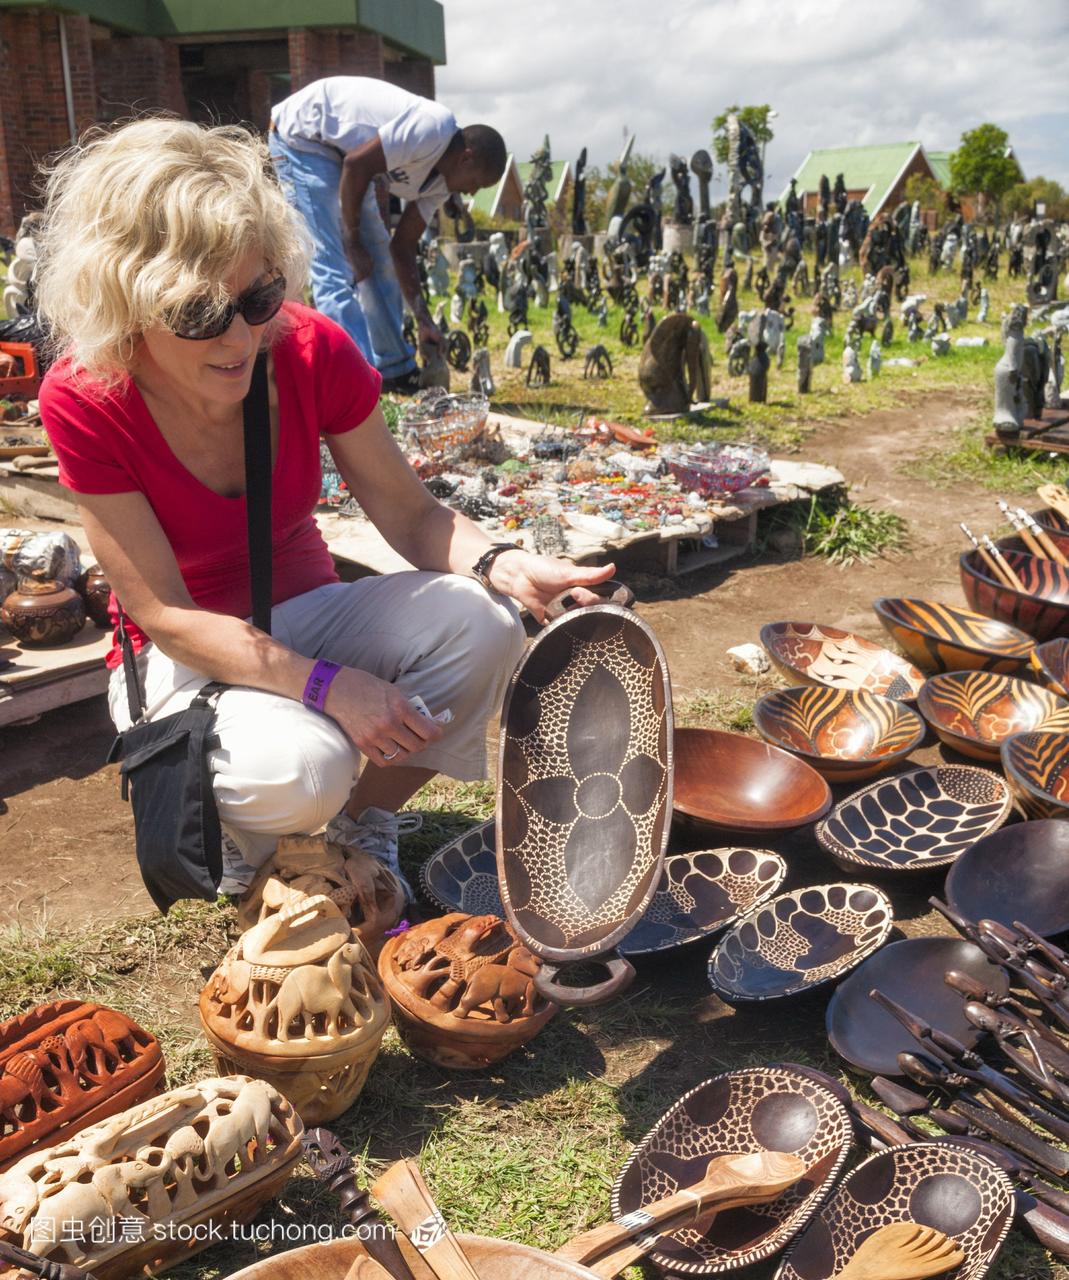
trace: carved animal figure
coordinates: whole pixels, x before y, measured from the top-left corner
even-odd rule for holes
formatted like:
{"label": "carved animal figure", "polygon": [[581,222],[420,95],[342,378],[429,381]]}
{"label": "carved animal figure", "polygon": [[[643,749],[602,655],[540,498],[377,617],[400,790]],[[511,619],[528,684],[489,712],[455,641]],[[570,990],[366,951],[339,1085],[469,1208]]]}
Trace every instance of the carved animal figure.
{"label": "carved animal figure", "polygon": [[485,1004],[491,1005],[496,1022],[507,1023],[517,1016],[529,1016],[536,1011],[538,994],[531,977],[509,965],[491,964],[479,969],[472,977],[452,1014],[459,1019],[466,1018],[472,1011]]}
{"label": "carved animal figure", "polygon": [[348,943],[336,950],[330,957],[325,968],[317,965],[301,965],[287,972],[272,1003],[278,1012],[278,1040],[289,1041],[291,1022],[300,1019],[300,1038],[312,1038],[316,1034],[314,1025],[317,1014],[326,1014],[325,1032],[330,1037],[340,1033],[339,1020],[344,1013],[351,1022],[356,1012],[350,998],[351,970],[365,958],[364,948],[357,943]]}
{"label": "carved animal figure", "polygon": [[584,362],[584,379],[606,379],[612,377],[613,369],[611,357],[607,349],[601,343],[587,350]]}
{"label": "carved animal figure", "polygon": [[647,340],[640,360],[638,381],[648,400],[644,412],[648,414],[685,412],[693,401],[709,399],[710,361],[707,339],[698,325],[686,314],[677,313],[663,318]]}
{"label": "carved animal figure", "polygon": [[526,378],[526,385],[548,385],[551,378],[549,353],[543,346],[539,345],[533,350]]}

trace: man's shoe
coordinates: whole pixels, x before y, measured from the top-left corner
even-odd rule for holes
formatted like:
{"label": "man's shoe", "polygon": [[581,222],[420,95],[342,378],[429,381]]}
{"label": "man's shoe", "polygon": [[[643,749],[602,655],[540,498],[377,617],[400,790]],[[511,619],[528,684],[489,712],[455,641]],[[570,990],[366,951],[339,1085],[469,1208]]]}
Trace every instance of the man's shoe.
{"label": "man's shoe", "polygon": [[424,389],[420,382],[420,375],[418,369],[413,369],[390,378],[384,378],[382,382],[382,391],[405,396],[415,395]]}
{"label": "man's shoe", "polygon": [[358,819],[354,819],[343,810],[327,824],[325,833],[327,841],[347,847],[357,848],[378,858],[396,875],[406,893],[406,901],[414,901],[414,895],[399,866],[399,835],[414,833],[422,827],[423,817],[418,813],[406,813],[399,815],[379,808],[369,807],[362,812]]}
{"label": "man's shoe", "polygon": [[246,863],[242,854],[228,833],[223,832],[221,839],[221,848],[223,872],[218,891],[223,895],[239,897],[244,894],[255,877],[257,869]]}

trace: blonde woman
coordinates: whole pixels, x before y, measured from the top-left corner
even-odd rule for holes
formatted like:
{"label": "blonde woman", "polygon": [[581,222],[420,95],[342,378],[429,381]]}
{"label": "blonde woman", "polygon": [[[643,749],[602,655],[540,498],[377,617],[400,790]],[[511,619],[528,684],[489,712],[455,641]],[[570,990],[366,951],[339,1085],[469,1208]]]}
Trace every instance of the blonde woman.
{"label": "blonde woman", "polygon": [[[226,835],[224,891],[238,892],[284,834],[328,828],[333,838],[377,852],[396,867],[399,809],[438,771],[465,781],[485,776],[485,730],[523,645],[516,600],[539,618],[555,593],[596,584],[612,573],[493,545],[477,525],[433,499],[402,456],[378,409],[380,378],[337,324],[297,302],[307,274],[304,235],[271,173],[265,146],[242,129],[145,118],[88,139],[65,156],[48,176],[44,248],[37,286],[40,309],[62,354],[44,380],[39,401],[65,486],[74,492],[95,555],[129,618],[149,720],[184,709],[208,679],[230,685],[217,701],[212,785]],[[269,349],[273,483],[272,519],[273,607],[271,637],[251,627],[242,421],[255,355]],[[342,584],[312,516],[320,490],[321,437],[351,492],[388,542],[415,570]],[[112,648],[109,708],[120,730],[129,724],[118,648]],[[418,713],[412,697],[453,718],[444,727]]]}

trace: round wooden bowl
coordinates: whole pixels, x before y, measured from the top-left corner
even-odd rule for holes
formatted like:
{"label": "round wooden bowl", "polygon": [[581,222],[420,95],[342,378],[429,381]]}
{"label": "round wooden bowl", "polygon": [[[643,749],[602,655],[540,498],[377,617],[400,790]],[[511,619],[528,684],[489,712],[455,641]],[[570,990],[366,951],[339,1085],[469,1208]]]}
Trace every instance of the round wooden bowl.
{"label": "round wooden bowl", "polygon": [[770,692],[759,700],[753,710],[754,726],[767,741],[800,757],[831,782],[843,782],[867,779],[893,766],[921,744],[927,732],[923,720],[911,708],[898,701],[865,691],[805,686]]}
{"label": "round wooden bowl", "polygon": [[532,978],[541,963],[519,943],[513,930],[501,918],[454,913],[423,923],[387,940],[379,959],[379,973],[391,1002],[395,1027],[412,1054],[447,1069],[479,1070],[501,1061],[540,1031],[558,1009],[536,992]]}
{"label": "round wooden bowl", "polygon": [[689,728],[674,731],[674,778],[673,801],[675,813],[696,827],[758,832],[791,829],[816,821],[825,814],[833,801],[827,781],[808,764],[788,752],[746,735],[711,729]]}
{"label": "round wooden bowl", "polygon": [[888,1076],[899,1076],[898,1053],[917,1051],[917,1043],[903,1025],[868,995],[875,988],[906,1006],[934,1028],[952,1035],[971,1049],[982,1034],[964,1017],[964,1002],[960,994],[944,983],[944,974],[955,969],[982,983],[986,989],[1005,994],[1010,987],[1007,971],[990,962],[978,946],[959,938],[921,936],[888,944],[862,964],[836,987],[826,1011],[826,1027],[829,1041],[842,1058],[861,1071]]}
{"label": "round wooden bowl", "polygon": [[[457,1238],[482,1280],[589,1280],[597,1274],[588,1268],[537,1249],[500,1239],[457,1233]],[[356,1260],[367,1255],[367,1251],[359,1239],[350,1234],[324,1243],[317,1243],[278,1253],[258,1261],[233,1274],[228,1280],[343,1280]],[[416,1280],[434,1280],[435,1273],[431,1271],[404,1235],[399,1231],[395,1240]]]}
{"label": "round wooden bowl", "polygon": [[964,755],[983,761],[998,762],[1001,744],[1012,734],[1033,731],[1069,732],[1069,702],[1030,682],[1008,676],[976,671],[947,672],[930,678],[918,696],[918,708],[943,743]]}
{"label": "round wooden bowl", "polygon": [[[621,954],[632,955],[661,951],[709,937],[776,893],[786,875],[786,862],[776,854],[764,849],[726,848],[667,855],[659,886],[645,914],[618,947]],[[428,897],[445,911],[459,910],[473,914],[503,914],[496,872],[494,820],[490,820],[441,848],[425,863],[421,871],[421,884]]]}
{"label": "round wooden bowl", "polygon": [[1069,737],[1063,732],[1028,732],[1014,735],[1001,745],[1001,760],[1007,780],[1019,807],[1028,818],[1051,819],[1069,819]]}
{"label": "round wooden bowl", "polygon": [[1069,520],[1058,511],[1053,508],[1046,507],[1032,512],[1033,518],[1049,532],[1060,533],[1069,533]]}
{"label": "round wooden bowl", "polygon": [[828,1280],[844,1267],[863,1240],[879,1227],[907,1220],[945,1232],[965,1252],[965,1261],[952,1272],[954,1280],[980,1280],[996,1257],[1013,1223],[1014,1190],[1006,1174],[980,1153],[950,1142],[917,1143],[895,1147],[870,1156],[849,1173],[803,1234],[794,1243],[776,1273],[775,1280]]}
{"label": "round wooden bowl", "polygon": [[774,1255],[810,1220],[845,1163],[853,1143],[853,1125],[845,1106],[825,1087],[786,1063],[727,1072],[699,1084],[671,1107],[636,1146],[612,1188],[612,1217],[617,1219],[700,1179],[709,1161],[718,1155],[770,1150],[797,1154],[808,1167],[804,1178],[768,1204],[759,1207],[730,1209],[716,1215],[703,1231],[692,1226],[663,1237],[651,1255],[651,1262],[674,1275],[708,1275],[737,1270]]}
{"label": "round wooden bowl", "polygon": [[962,587],[969,606],[984,615],[1016,627],[1042,642],[1060,636],[1069,637],[1069,571],[1049,560],[1044,560],[1012,550],[1004,553],[1006,559],[1026,587],[1023,593],[992,578],[975,549],[962,554],[959,561],[959,570]]}
{"label": "round wooden bowl", "polygon": [[1030,656],[1030,666],[1035,679],[1056,695],[1069,698],[1069,638],[1058,638],[1035,647]]}
{"label": "round wooden bowl", "polygon": [[760,631],[760,640],[777,669],[789,679],[844,690],[863,690],[901,700],[912,700],[923,683],[924,675],[900,656],[864,638],[841,629],[813,623],[784,621],[766,624]]}
{"label": "round wooden bowl", "polygon": [[1023,674],[1036,641],[1021,630],[970,610],[923,598],[879,598],[872,603],[879,620],[894,640],[922,670],[932,673],[961,670],[981,670],[1014,675]]}
{"label": "round wooden bowl", "polygon": [[884,872],[923,871],[951,864],[979,839],[1000,827],[1009,816],[1013,805],[1009,788],[995,772],[970,765],[944,765],[914,770],[875,783],[849,796],[818,824],[815,832],[818,843],[840,867],[848,871]]}
{"label": "round wooden bowl", "polygon": [[989,918],[1010,927],[1019,920],[1044,937],[1053,937],[1069,928],[1069,824],[1048,818],[1010,825],[980,840],[955,863],[947,876],[945,891],[946,901],[958,913],[975,922]]}
{"label": "round wooden bowl", "polygon": [[760,1001],[792,995],[812,988],[848,972],[884,943],[894,923],[891,903],[881,891],[870,885],[837,883],[792,890],[777,897],[742,919],[724,936],[710,957],[708,972],[711,984],[720,996],[731,1001]]}

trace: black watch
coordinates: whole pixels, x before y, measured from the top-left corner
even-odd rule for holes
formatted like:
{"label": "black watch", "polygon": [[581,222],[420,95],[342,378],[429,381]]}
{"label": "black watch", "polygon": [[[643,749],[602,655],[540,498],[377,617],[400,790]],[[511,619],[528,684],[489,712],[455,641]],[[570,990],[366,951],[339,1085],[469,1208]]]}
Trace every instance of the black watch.
{"label": "black watch", "polygon": [[506,542],[494,544],[485,551],[473,565],[471,570],[472,576],[478,580],[487,590],[492,589],[489,574],[490,569],[497,557],[506,551],[516,549],[521,549],[517,544]]}

